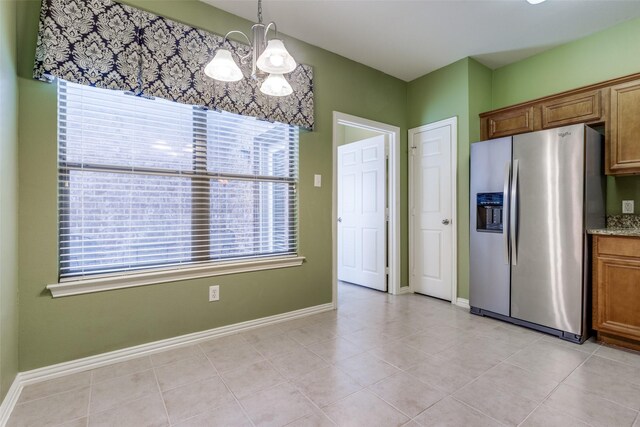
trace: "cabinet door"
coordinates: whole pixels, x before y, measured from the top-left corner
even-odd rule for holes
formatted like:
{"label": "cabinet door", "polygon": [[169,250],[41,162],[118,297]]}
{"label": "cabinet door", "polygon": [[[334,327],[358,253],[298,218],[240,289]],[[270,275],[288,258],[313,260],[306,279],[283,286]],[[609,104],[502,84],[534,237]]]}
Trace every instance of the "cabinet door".
{"label": "cabinet door", "polygon": [[533,131],[534,129],[534,107],[524,108],[506,111],[493,114],[484,118],[486,129],[487,139],[490,139]]}
{"label": "cabinet door", "polygon": [[640,340],[640,295],[640,259],[626,258],[618,258],[608,256],[597,258],[597,277],[595,278],[596,294],[594,310],[594,328],[600,333],[610,334],[633,340]]}
{"label": "cabinet door", "polygon": [[556,100],[541,102],[542,120],[542,128],[545,129],[579,123],[592,123],[602,121],[603,117],[601,103],[601,94],[600,89],[572,96],[566,96]]}
{"label": "cabinet door", "polygon": [[609,138],[607,172],[611,174],[629,174],[640,173],[640,79],[611,87],[610,92],[610,116],[607,126]]}

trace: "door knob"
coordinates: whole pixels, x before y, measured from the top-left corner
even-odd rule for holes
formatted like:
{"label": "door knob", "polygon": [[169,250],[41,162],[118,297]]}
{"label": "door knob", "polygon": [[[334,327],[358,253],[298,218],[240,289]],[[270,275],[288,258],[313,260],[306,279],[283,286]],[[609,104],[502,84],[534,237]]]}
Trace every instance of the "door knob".
{"label": "door knob", "polygon": [[340,217],[339,216],[337,220],[340,224],[342,222],[342,218]]}
{"label": "door knob", "polygon": [[443,219],[442,222],[442,224],[447,225],[451,224],[450,223],[450,220],[448,219]]}

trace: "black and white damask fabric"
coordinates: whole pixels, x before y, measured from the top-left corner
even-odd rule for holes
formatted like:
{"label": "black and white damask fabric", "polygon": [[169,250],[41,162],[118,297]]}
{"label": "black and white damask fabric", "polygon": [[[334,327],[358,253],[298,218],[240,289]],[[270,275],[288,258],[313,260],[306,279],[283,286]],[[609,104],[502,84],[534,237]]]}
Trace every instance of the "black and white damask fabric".
{"label": "black and white damask fabric", "polygon": [[136,92],[139,85],[140,47],[138,39],[140,12],[133,8],[110,1],[55,0],[49,1],[45,0],[42,4],[34,70],[34,79],[49,80],[54,77],[77,83],[105,88]]}
{"label": "black and white damask fabric", "polygon": [[[283,97],[266,96],[259,91],[259,83],[250,78],[251,64],[240,64],[246,79],[229,83],[219,82],[205,76],[204,68],[223,41],[223,37],[109,0],[43,0],[34,68],[34,78],[49,81],[56,77],[72,82],[104,88],[127,91],[140,95],[158,97],[181,103],[206,107],[312,129],[314,124],[313,73],[311,66],[300,65],[287,77],[293,89],[293,94]],[[248,46],[234,42],[227,42],[227,48],[243,57],[248,51]]]}

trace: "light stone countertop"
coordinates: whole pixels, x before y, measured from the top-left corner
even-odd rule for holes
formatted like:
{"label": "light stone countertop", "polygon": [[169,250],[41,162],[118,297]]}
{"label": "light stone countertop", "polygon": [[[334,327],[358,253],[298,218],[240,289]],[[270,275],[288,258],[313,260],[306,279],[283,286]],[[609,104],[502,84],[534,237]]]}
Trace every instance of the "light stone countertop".
{"label": "light stone countertop", "polygon": [[640,237],[640,228],[603,228],[601,229],[588,229],[587,231],[589,234],[596,235],[621,236],[634,237]]}

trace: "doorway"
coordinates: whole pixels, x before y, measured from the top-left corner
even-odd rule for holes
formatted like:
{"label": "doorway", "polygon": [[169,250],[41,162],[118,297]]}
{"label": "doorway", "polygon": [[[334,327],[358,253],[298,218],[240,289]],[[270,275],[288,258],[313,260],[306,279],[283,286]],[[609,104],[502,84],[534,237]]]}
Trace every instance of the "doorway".
{"label": "doorway", "polygon": [[[348,270],[345,281],[356,281],[367,275],[367,283],[374,283],[373,288],[384,289],[393,294],[400,294],[400,249],[399,245],[400,227],[399,210],[400,128],[334,111],[333,118],[333,206],[332,212],[333,304],[337,308],[338,269],[346,265]],[[354,212],[368,211],[371,217],[364,219],[347,218]],[[362,191],[363,185],[374,192],[376,197],[369,197],[372,193],[368,190],[366,198],[354,193]],[[347,185],[343,185],[345,175],[349,175]],[[351,205],[345,206],[344,201],[351,201]],[[360,251],[363,247],[367,249],[367,254]],[[381,180],[381,172],[387,178]],[[345,248],[351,252],[342,254]],[[339,158],[346,160],[340,165]],[[354,226],[353,220],[360,221]],[[368,225],[361,221],[371,221]]]}
{"label": "doorway", "polygon": [[410,288],[414,292],[450,301],[455,304],[457,300],[457,282],[456,278],[457,264],[456,232],[457,222],[456,210],[457,118],[455,117],[409,130],[409,241],[409,262]]}

